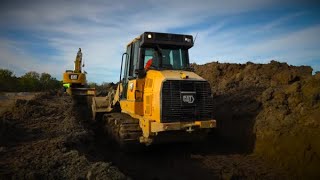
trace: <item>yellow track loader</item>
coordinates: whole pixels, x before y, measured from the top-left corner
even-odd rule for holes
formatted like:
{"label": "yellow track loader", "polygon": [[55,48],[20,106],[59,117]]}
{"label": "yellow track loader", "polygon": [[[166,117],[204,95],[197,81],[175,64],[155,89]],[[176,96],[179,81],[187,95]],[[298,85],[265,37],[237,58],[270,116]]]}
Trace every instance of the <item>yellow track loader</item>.
{"label": "yellow track loader", "polygon": [[63,72],[63,85],[67,93],[68,94],[74,96],[94,96],[96,91],[95,92],[95,88],[88,88],[87,85],[86,76],[86,72],[82,72],[82,55],[81,48],[79,48],[76,58],[74,62],[75,66],[74,70],[66,70],[64,74]]}
{"label": "yellow track loader", "polygon": [[190,67],[188,50],[193,46],[193,37],[189,35],[149,32],[145,32],[127,45],[126,51],[122,56],[120,75],[120,81],[116,90],[110,91],[107,97],[93,97],[92,106],[93,119],[101,118],[105,124],[108,133],[121,144],[136,143],[140,143],[148,145],[155,143],[189,141],[199,140],[206,136],[210,130],[216,127],[216,121],[213,117],[213,102],[211,89],[209,84],[206,80],[194,73]]}

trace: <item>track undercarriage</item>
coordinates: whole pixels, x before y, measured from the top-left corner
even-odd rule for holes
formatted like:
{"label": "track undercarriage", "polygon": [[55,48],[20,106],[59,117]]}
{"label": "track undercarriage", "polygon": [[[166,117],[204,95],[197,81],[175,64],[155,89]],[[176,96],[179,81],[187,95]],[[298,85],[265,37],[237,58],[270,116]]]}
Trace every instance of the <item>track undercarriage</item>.
{"label": "track undercarriage", "polygon": [[142,130],[139,125],[139,120],[135,119],[130,116],[129,115],[118,112],[114,112],[112,113],[104,114],[102,118],[102,120],[104,124],[104,128],[109,136],[110,137],[116,141],[121,147],[126,147],[134,145],[140,145],[139,140],[139,139],[142,135]]}

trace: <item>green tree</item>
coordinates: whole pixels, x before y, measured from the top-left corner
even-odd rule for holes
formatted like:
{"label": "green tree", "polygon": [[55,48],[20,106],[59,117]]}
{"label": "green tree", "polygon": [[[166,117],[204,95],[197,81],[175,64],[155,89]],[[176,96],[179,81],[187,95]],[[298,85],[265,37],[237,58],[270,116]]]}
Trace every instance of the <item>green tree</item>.
{"label": "green tree", "polygon": [[8,78],[12,78],[13,76],[13,72],[7,69],[0,69],[0,78],[3,79]]}
{"label": "green tree", "polygon": [[23,74],[22,78],[30,79],[39,80],[40,78],[40,77],[39,73],[38,73],[34,71],[29,71],[31,72],[27,72],[24,76]]}
{"label": "green tree", "polygon": [[20,78],[20,82],[22,89],[22,91],[37,91],[41,90],[40,81],[40,77],[39,73],[38,73],[34,71],[29,71],[31,72],[28,72]]}
{"label": "green tree", "polygon": [[57,78],[50,78],[50,80],[48,84],[47,89],[44,90],[54,90],[62,88],[62,82],[57,80],[55,79]]}
{"label": "green tree", "polygon": [[0,69],[0,91],[15,91],[19,92],[24,91],[39,91],[54,90],[58,89],[62,87],[62,82],[58,81],[55,77],[54,79],[50,74],[46,73],[41,73],[41,75],[38,73],[34,71],[27,72],[27,73],[20,77],[16,77],[12,71],[7,69]]}
{"label": "green tree", "polygon": [[88,87],[92,88],[96,88],[98,86],[97,83],[91,82],[89,82],[88,85]]}
{"label": "green tree", "polygon": [[48,90],[49,87],[52,82],[51,83],[52,79],[52,78],[50,74],[46,73],[42,73],[40,77],[41,89],[44,90]]}
{"label": "green tree", "polygon": [[0,69],[0,91],[12,91],[15,89],[16,81],[17,83],[16,78],[13,73],[13,72],[7,69]]}

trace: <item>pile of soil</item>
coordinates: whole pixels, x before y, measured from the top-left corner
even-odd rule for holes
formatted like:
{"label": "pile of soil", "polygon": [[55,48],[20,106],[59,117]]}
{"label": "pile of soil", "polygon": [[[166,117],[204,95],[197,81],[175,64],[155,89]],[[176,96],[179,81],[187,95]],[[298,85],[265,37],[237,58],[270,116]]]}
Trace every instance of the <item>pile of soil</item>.
{"label": "pile of soil", "polygon": [[[307,66],[296,67],[274,61],[267,64],[228,64],[215,62],[202,65],[193,65],[196,72],[210,82],[214,96],[214,112],[218,127],[205,142],[192,144],[181,144],[177,143],[151,146],[132,154],[123,153],[107,137],[100,123],[91,121],[90,108],[85,104],[75,104],[71,97],[65,96],[57,96],[56,93],[38,95],[34,100],[17,100],[12,110],[0,116],[0,179],[126,179],[130,177],[134,179],[280,179],[317,179],[320,175],[320,134],[319,130],[320,120],[320,74],[312,75],[312,69]],[[106,91],[99,94],[106,96],[110,90],[114,90],[115,85],[111,84]]]}
{"label": "pile of soil", "polygon": [[209,81],[211,85],[214,96],[214,112],[218,127],[218,134],[223,138],[228,139],[246,152],[262,156],[270,163],[284,170],[295,177],[306,179],[320,177],[320,133],[319,129],[320,121],[320,74],[312,75],[312,68],[308,66],[291,66],[285,63],[272,61],[268,64],[254,64],[249,62],[245,64],[235,64],[214,62],[202,65],[193,65],[195,72]]}
{"label": "pile of soil", "polygon": [[80,179],[126,179],[126,176],[110,163],[103,161],[97,161],[92,157],[88,157],[82,153],[81,149],[90,147],[94,145],[92,140],[94,133],[86,127],[84,127],[88,118],[88,108],[85,106],[73,106],[71,97],[61,96],[60,97],[51,95],[44,94],[38,96],[32,100],[17,100],[13,110],[4,114],[0,119],[0,179]]}

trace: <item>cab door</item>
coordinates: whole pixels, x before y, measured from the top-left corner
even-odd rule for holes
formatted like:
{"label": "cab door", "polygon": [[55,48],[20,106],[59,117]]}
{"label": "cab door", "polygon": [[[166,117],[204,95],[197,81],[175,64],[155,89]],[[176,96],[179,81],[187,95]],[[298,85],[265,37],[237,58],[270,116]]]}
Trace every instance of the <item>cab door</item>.
{"label": "cab door", "polygon": [[123,87],[122,95],[121,100],[121,106],[122,110],[135,114],[136,114],[142,115],[143,109],[142,111],[143,107],[142,101],[143,101],[142,95],[144,83],[144,80],[138,79],[137,75],[134,71],[139,68],[140,60],[139,56],[140,50],[140,43],[141,42],[137,41],[127,46],[127,56],[124,71],[124,77],[122,81]]}
{"label": "cab door", "polygon": [[127,48],[127,52],[126,52],[127,54],[124,67],[122,82],[123,89],[121,95],[121,100],[123,100],[127,99],[128,80],[130,66],[131,56],[131,51],[132,45],[128,45]]}
{"label": "cab door", "polygon": [[[139,45],[138,41],[127,46],[127,53],[123,77],[122,81],[123,89],[121,99],[128,99],[128,88],[129,88],[133,86],[131,85],[133,84],[128,82],[131,81],[136,80],[137,76],[134,72],[134,71],[137,67],[138,63],[139,47]],[[130,84],[130,87],[129,86]]]}

